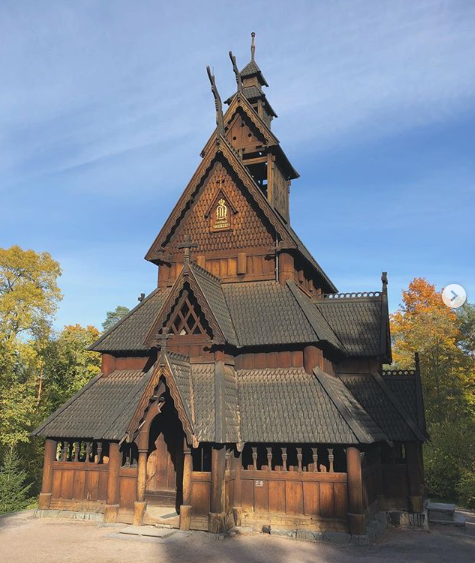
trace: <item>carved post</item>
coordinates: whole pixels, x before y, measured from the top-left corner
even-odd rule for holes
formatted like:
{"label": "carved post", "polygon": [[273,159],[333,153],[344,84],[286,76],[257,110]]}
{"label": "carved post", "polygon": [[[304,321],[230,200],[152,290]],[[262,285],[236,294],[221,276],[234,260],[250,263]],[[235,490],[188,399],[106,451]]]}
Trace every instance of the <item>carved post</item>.
{"label": "carved post", "polygon": [[287,450],[286,446],[281,448],[282,452],[282,459],[283,465],[282,469],[283,471],[287,471]]}
{"label": "carved post", "polygon": [[68,461],[69,447],[69,442],[65,441],[63,441],[62,448],[61,461],[64,461],[62,462]]}
{"label": "carved post", "polygon": [[79,462],[79,456],[80,446],[80,442],[76,441],[75,443],[74,441],[74,460],[75,462]]}
{"label": "carved post", "polygon": [[209,514],[208,523],[208,531],[215,533],[222,533],[225,529],[225,452],[226,454],[225,446],[217,444],[212,446],[211,488],[211,498],[210,506],[211,510]]}
{"label": "carved post", "polygon": [[363,487],[362,474],[361,457],[359,449],[355,447],[347,447],[347,474],[348,496],[348,510],[349,532],[352,534],[361,535],[366,532],[366,525],[363,500]]}
{"label": "carved post", "polygon": [[267,453],[267,461],[268,471],[271,471],[272,469],[272,447],[266,447]]}
{"label": "carved post", "polygon": [[109,447],[108,479],[107,486],[107,501],[104,514],[104,522],[108,522],[112,523],[117,522],[117,518],[119,509],[120,491],[120,477],[119,477],[121,462],[121,454],[119,444],[118,442],[110,442]]}
{"label": "carved post", "polygon": [[318,451],[316,447],[312,447],[312,456],[314,468],[314,472],[318,472]]}
{"label": "carved post", "polygon": [[252,447],[252,451],[253,469],[256,470],[257,470],[257,447]]}
{"label": "carved post", "polygon": [[97,459],[96,463],[99,464],[101,463],[102,459],[102,452],[103,448],[102,441],[98,441],[100,442],[97,442]]}
{"label": "carved post", "polygon": [[235,470],[234,493],[234,505],[233,510],[234,522],[236,526],[241,526],[242,514],[242,483],[241,479],[242,465],[242,452],[238,452],[238,457],[233,456],[233,465]]}
{"label": "carved post", "polygon": [[296,448],[297,452],[298,470],[298,472],[302,472],[302,450],[301,446]]}
{"label": "carved post", "polygon": [[334,472],[334,461],[333,448],[328,448],[329,470],[329,472],[332,473]]}
{"label": "carved post", "polygon": [[179,524],[180,530],[189,530],[191,523],[191,514],[192,510],[191,501],[191,492],[192,482],[191,482],[193,467],[191,449],[185,438],[184,441],[184,456],[183,479],[183,503],[180,507],[180,517]]}
{"label": "carved post", "polygon": [[51,502],[53,481],[53,464],[56,458],[57,442],[47,438],[45,445],[44,461],[42,486],[38,504],[39,509],[45,510],[49,508]]}
{"label": "carved post", "polygon": [[89,464],[91,452],[91,442],[86,442],[85,457],[85,462]]}
{"label": "carved post", "polygon": [[410,507],[412,512],[423,512],[423,474],[421,469],[422,465],[422,459],[421,444],[417,442],[406,442],[405,445],[407,475],[408,481],[408,487]]}
{"label": "carved post", "polygon": [[147,458],[148,448],[144,449],[140,448],[138,458],[137,483],[137,491],[136,500],[134,503],[134,512],[133,525],[143,525],[143,519],[146,508],[145,494],[146,482]]}

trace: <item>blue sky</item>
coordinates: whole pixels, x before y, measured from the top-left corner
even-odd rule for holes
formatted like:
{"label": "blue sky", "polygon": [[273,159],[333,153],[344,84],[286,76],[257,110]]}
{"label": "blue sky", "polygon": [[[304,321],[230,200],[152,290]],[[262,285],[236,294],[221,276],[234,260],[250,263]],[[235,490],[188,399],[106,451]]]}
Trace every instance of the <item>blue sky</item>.
{"label": "blue sky", "polygon": [[475,3],[471,1],[292,1],[282,1],[198,2],[118,1],[35,2],[3,0],[0,5],[0,73],[3,88],[0,98],[0,244],[49,251],[62,265],[61,287],[64,295],[55,326],[74,323],[101,325],[107,311],[119,304],[134,307],[138,294],[154,289],[157,268],[142,259],[198,164],[200,152],[214,126],[214,105],[204,67],[212,65],[223,100],[234,91],[235,83],[227,52],[232,49],[241,67],[249,61],[250,31],[257,32],[256,59],[271,87],[265,92],[279,117],[272,127],[301,177],[292,184],[291,218],[294,228],[341,291],[379,290],[381,270],[388,270],[391,310],[399,304],[402,290],[414,276],[423,276],[440,287],[457,282],[466,288],[470,301],[475,301],[474,229],[475,203]]}

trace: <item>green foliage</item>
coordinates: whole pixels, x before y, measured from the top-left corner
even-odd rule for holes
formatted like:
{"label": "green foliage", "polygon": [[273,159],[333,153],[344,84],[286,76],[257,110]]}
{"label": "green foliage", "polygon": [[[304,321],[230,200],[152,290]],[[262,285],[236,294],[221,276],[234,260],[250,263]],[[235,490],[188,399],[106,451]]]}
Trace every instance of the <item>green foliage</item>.
{"label": "green foliage", "polygon": [[32,484],[25,484],[27,478],[27,474],[25,470],[21,468],[20,459],[14,447],[9,447],[5,452],[3,462],[0,468],[0,514],[14,511],[21,510],[27,507],[31,500],[28,494]]}
{"label": "green foliage", "polygon": [[78,391],[91,379],[100,373],[100,359],[99,354],[86,350],[99,336],[99,331],[93,326],[84,327],[77,325],[66,326],[56,338],[51,340],[45,348],[43,356],[44,360],[44,379],[43,404],[52,412]]}
{"label": "green foliage", "polygon": [[103,330],[106,331],[108,330],[127,314],[129,313],[129,308],[122,306],[117,306],[114,311],[108,311],[106,314],[106,320],[102,324]]}
{"label": "green foliage", "polygon": [[[100,371],[100,356],[86,349],[99,337],[99,331],[95,327],[67,326],[58,335],[52,331],[52,323],[61,295],[57,282],[62,270],[48,253],[38,253],[15,246],[9,249],[0,249],[0,459],[4,459],[3,483],[11,479],[12,467],[16,467],[22,484],[27,474],[34,494],[38,493],[40,480],[44,445],[43,440],[30,438],[29,433]],[[8,504],[7,510],[22,508],[22,493],[26,497],[27,489],[15,482],[11,497],[3,495],[0,484],[0,503]]]}

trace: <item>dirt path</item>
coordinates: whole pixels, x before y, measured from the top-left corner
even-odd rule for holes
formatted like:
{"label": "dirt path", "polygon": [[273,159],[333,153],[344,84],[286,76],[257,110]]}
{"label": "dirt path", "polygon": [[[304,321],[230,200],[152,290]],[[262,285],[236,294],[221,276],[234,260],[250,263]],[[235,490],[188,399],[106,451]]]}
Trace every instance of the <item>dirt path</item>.
{"label": "dirt path", "polygon": [[431,532],[391,530],[376,544],[368,546],[343,546],[295,541],[262,534],[221,539],[209,534],[198,532],[177,532],[165,539],[128,536],[119,533],[120,527],[105,526],[92,522],[45,519],[36,519],[30,511],[0,518],[0,563],[93,563],[140,562],[234,563],[348,563],[358,561],[365,563],[402,563],[406,562],[429,563],[475,563],[475,518],[473,513],[467,513],[468,523],[465,529],[434,527]]}

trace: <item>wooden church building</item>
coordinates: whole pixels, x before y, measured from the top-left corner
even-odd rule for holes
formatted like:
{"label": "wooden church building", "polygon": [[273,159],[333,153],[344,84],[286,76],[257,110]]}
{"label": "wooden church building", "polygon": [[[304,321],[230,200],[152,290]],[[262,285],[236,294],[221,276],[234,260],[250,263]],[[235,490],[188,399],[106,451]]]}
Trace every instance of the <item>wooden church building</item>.
{"label": "wooden church building", "polygon": [[166,523],[182,529],[221,531],[241,525],[292,530],[336,531],[363,534],[376,511],[393,509],[422,512],[423,488],[422,443],[427,439],[418,362],[412,371],[383,371],[382,366],[391,362],[386,273],[382,275],[382,289],[364,293],[340,293],[292,228],[289,213],[289,186],[298,176],[270,126],[276,115],[264,92],[267,82],[255,59],[254,33],[250,61],[240,72],[230,52],[238,90],[228,99],[225,115],[212,73],[207,69],[215,101],[217,126],[201,153],[203,159],[145,257],[159,268],[157,287],[90,348],[102,355],[102,371],[32,433],[46,438],[40,508],[104,513],[104,521],[140,524]]}

